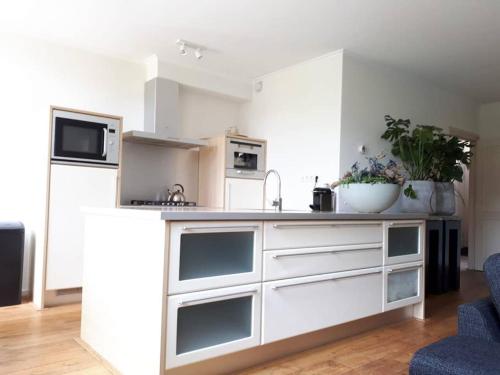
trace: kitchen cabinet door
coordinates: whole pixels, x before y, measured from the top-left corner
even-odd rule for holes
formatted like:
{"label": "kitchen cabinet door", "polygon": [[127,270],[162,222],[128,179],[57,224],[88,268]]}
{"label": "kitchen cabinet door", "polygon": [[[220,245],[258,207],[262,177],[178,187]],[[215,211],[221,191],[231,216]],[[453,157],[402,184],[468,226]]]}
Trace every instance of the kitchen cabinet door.
{"label": "kitchen cabinet door", "polygon": [[169,277],[168,291],[169,295],[251,283],[260,282],[262,273],[262,222],[212,222],[194,222],[172,223],[170,232]]}
{"label": "kitchen cabinet door", "polygon": [[49,213],[49,222],[47,256],[46,288],[50,290],[82,287],[83,261],[84,221],[81,207],[96,207],[111,208],[116,206],[116,189],[117,169],[63,165],[51,165]]}
{"label": "kitchen cabinet door", "polygon": [[422,301],[424,297],[424,281],[422,273],[423,271],[423,262],[415,262],[411,263],[385,267],[384,270],[384,311],[387,311],[418,303]]}
{"label": "kitchen cabinet door", "polygon": [[261,337],[261,283],[178,295],[168,297],[166,365],[167,369],[181,366],[249,348],[259,345]]}
{"label": "kitchen cabinet door", "polygon": [[229,178],[225,178],[225,187],[224,208],[233,210],[238,209],[263,209],[263,180]]}
{"label": "kitchen cabinet door", "polygon": [[422,221],[398,221],[394,222],[384,222],[384,265],[390,265],[418,261],[422,260],[423,258],[425,239],[425,223]]}

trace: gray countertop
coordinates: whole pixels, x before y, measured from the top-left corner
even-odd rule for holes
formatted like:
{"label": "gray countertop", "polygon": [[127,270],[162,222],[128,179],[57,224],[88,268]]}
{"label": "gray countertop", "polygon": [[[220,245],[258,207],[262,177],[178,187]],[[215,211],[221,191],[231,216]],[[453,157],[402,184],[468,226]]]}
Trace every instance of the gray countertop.
{"label": "gray countertop", "polygon": [[126,209],[142,211],[152,211],[160,214],[161,220],[172,221],[201,221],[252,220],[258,221],[265,220],[441,220],[445,219],[460,220],[456,217],[445,217],[426,215],[428,214],[398,213],[368,214],[354,213],[317,212],[307,211],[287,211],[277,212],[273,210],[228,210],[199,207],[186,207],[182,208],[168,207],[139,207],[127,206],[121,208]]}

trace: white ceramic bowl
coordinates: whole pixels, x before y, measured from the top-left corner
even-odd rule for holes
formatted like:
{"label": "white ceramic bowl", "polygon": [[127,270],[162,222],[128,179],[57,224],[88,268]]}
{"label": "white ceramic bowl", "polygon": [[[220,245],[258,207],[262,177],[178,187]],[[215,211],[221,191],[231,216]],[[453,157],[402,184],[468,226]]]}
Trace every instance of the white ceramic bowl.
{"label": "white ceramic bowl", "polygon": [[397,200],[400,194],[400,186],[396,184],[385,184],[379,183],[375,184],[359,183],[344,185],[340,185],[340,198],[351,207],[351,208],[360,213],[379,213],[391,207]]}

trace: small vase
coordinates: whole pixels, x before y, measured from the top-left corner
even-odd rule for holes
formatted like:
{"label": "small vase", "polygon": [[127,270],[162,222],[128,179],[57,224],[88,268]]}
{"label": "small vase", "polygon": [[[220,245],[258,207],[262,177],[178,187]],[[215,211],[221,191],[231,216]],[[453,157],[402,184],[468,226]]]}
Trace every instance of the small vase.
{"label": "small vase", "polygon": [[454,214],[456,210],[455,201],[455,193],[454,184],[450,182],[435,182],[436,202],[436,206],[435,213],[438,215],[449,216]]}
{"label": "small vase", "polygon": [[[403,193],[401,196],[401,211],[409,213],[422,213],[433,214],[436,208],[436,204],[435,183],[432,181],[421,181],[409,180],[411,181],[406,181],[403,187]],[[410,186],[411,185],[416,194],[416,198],[413,199],[404,195],[404,190]]]}

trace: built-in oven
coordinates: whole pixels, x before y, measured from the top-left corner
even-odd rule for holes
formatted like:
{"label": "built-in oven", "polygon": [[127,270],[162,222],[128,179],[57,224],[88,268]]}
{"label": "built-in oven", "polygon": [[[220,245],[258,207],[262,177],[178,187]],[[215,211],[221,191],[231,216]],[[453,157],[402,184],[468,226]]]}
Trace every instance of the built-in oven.
{"label": "built-in oven", "polygon": [[226,177],[262,179],[265,177],[265,167],[266,145],[265,141],[256,140],[241,138],[226,137]]}
{"label": "built-in oven", "polygon": [[52,142],[51,159],[52,163],[79,164],[89,164],[100,165],[110,167],[117,167],[119,162],[119,145],[120,119],[64,110],[54,109],[52,113]]}

